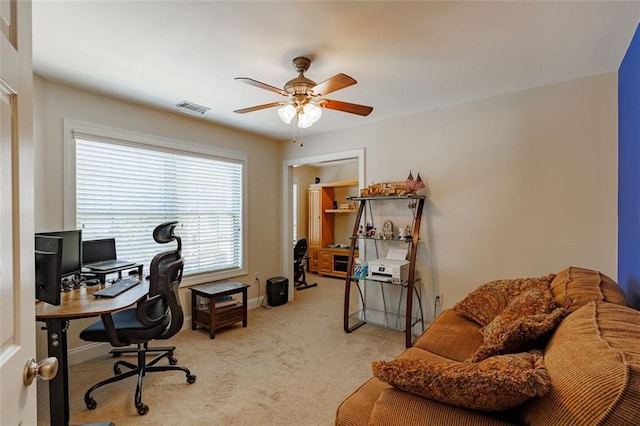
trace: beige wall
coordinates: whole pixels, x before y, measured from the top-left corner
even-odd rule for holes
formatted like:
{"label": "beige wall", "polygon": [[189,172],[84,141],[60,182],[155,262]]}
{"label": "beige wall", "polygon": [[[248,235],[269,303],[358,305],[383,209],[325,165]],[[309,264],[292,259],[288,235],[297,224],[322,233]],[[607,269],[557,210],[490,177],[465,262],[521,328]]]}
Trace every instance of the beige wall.
{"label": "beige wall", "polygon": [[[261,279],[261,295],[265,294],[264,288],[266,278],[283,275],[280,249],[264,249],[280,247],[281,224],[280,189],[280,149],[277,142],[261,137],[214,125],[204,120],[144,107],[48,81],[36,76],[34,80],[35,164],[35,205],[36,211],[35,232],[63,229],[63,119],[68,118],[169,139],[233,150],[247,153],[248,181],[247,189],[248,219],[248,275],[233,279],[252,285],[249,291],[249,299],[258,297],[258,288],[253,282],[253,273],[259,272]],[[85,344],[76,338],[79,331],[88,321],[71,321],[69,348]],[[184,288],[181,292],[181,300],[189,316],[190,308],[189,292]],[[38,351],[43,354],[42,340],[40,335]]]}
{"label": "beige wall", "polygon": [[540,275],[558,271],[570,265],[595,268],[615,278],[617,270],[617,75],[612,72],[604,74],[384,121],[329,134],[305,137],[304,146],[285,145],[282,156],[285,160],[365,147],[365,179],[367,183],[405,179],[410,170],[426,179],[428,200],[423,221],[417,268],[423,277],[426,311],[433,315],[433,292],[444,293],[444,307],[450,306],[480,284],[491,279]]}

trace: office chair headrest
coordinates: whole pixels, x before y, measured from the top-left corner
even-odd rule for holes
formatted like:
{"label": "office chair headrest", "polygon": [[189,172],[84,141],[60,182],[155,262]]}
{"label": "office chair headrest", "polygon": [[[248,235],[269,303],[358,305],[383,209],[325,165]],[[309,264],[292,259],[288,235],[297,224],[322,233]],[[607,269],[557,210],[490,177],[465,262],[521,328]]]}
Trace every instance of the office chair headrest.
{"label": "office chair headrest", "polygon": [[178,223],[178,221],[173,221],[169,222],[166,222],[157,226],[153,232],[153,236],[154,240],[158,243],[164,244],[176,240],[178,244],[177,249],[179,253],[181,250],[181,238],[174,234],[174,230]]}

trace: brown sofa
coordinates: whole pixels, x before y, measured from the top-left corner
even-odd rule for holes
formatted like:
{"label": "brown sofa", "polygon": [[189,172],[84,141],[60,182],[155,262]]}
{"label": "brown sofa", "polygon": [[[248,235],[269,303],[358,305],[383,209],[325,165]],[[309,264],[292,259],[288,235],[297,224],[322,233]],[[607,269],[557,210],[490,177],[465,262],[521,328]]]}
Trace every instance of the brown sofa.
{"label": "brown sofa", "polygon": [[[552,333],[544,347],[544,364],[551,382],[550,391],[543,396],[534,397],[507,411],[487,413],[447,404],[395,388],[374,377],[367,381],[341,403],[337,411],[336,424],[353,426],[366,425],[510,425],[514,424],[537,425],[640,425],[640,312],[627,306],[624,293],[614,281],[597,271],[582,268],[572,267],[558,273],[550,284],[553,297],[568,313]],[[445,360],[466,361],[483,342],[480,325],[462,316],[452,309],[444,311],[411,347],[403,352],[397,359],[422,359],[435,362]]]}

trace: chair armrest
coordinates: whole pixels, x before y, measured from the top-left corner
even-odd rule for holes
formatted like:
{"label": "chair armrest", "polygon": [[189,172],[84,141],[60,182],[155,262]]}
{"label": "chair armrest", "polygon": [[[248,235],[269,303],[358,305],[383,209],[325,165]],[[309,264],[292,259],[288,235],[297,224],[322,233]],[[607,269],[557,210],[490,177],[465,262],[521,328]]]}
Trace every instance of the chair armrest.
{"label": "chair armrest", "polygon": [[129,343],[124,343],[118,340],[117,332],[111,314],[107,313],[108,314],[101,314],[100,316],[105,329],[106,334],[109,339],[111,345],[115,347],[129,346]]}

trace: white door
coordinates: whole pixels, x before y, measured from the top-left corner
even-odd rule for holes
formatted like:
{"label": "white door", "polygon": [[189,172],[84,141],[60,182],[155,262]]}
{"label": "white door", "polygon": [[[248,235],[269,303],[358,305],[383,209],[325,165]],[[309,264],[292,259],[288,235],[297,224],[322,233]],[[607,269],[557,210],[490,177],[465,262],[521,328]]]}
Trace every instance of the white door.
{"label": "white door", "polygon": [[0,0],[0,425],[36,424],[36,387],[23,385],[23,373],[25,365],[35,354],[34,228],[33,132],[32,99],[33,78],[31,44],[31,3],[23,0]]}

